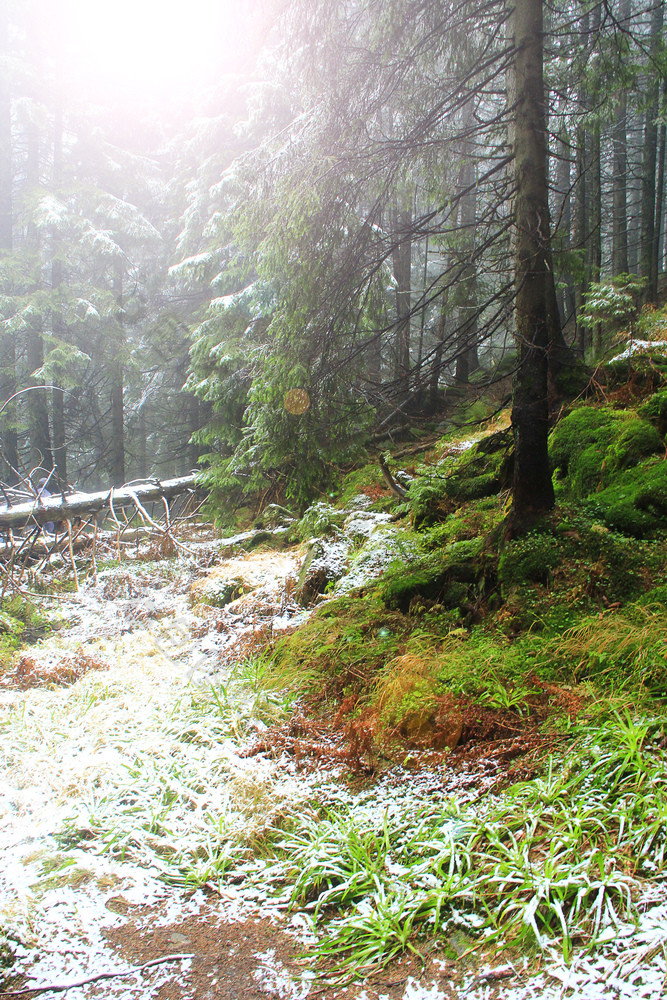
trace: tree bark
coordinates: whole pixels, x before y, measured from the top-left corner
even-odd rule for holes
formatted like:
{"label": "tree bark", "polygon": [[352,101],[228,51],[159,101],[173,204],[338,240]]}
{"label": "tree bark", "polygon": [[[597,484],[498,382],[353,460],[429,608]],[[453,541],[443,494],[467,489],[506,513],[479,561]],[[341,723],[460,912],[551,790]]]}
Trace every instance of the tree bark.
{"label": "tree bark", "polygon": [[124,377],[122,352],[124,347],[123,306],[123,275],[121,262],[117,262],[114,269],[113,288],[118,313],[116,354],[111,360],[111,438],[109,471],[113,482],[119,484],[124,482],[125,478],[124,404]]}
{"label": "tree bark", "polygon": [[395,356],[394,377],[400,386],[400,394],[403,399],[408,399],[410,388],[409,384],[410,372],[410,331],[412,243],[411,239],[412,221],[412,213],[410,209],[400,209],[396,208],[394,212],[393,226],[395,245],[392,255],[393,272],[396,285],[396,311]]}
{"label": "tree bark", "polygon": [[[7,3],[0,5],[0,259],[7,257],[13,248],[12,192],[11,96],[8,65],[8,22]],[[3,478],[12,485],[18,481],[18,438],[16,424],[16,409],[14,403],[4,407],[1,417],[2,455],[4,462]],[[15,339],[13,333],[4,333],[0,338],[0,406],[17,392]],[[11,292],[5,279],[2,290],[5,295]]]}
{"label": "tree bark", "polygon": [[108,508],[111,501],[115,510],[136,505],[136,498],[143,503],[172,497],[196,489],[196,477],[192,475],[162,482],[157,481],[128,486],[112,491],[107,490],[89,494],[76,493],[62,497],[52,496],[42,499],[37,505],[33,502],[16,504],[10,507],[6,505],[0,506],[0,530],[11,528],[18,528],[31,523],[44,524],[50,521],[69,519],[86,514],[93,514]]}
{"label": "tree bark", "polygon": [[[479,367],[477,352],[478,332],[477,271],[475,257],[475,231],[477,204],[476,191],[476,173],[471,141],[465,139],[462,151],[463,161],[459,177],[459,186],[462,193],[460,208],[460,226],[462,233],[462,249],[464,257],[460,280],[461,286],[455,379],[461,383],[467,383],[470,375]],[[465,128],[471,127],[473,120],[471,102],[469,102],[464,118]]]}
{"label": "tree bark", "polygon": [[644,130],[642,168],[640,225],[640,257],[639,264],[640,274],[648,280],[644,293],[645,302],[655,301],[658,289],[654,283],[656,268],[654,263],[655,243],[656,173],[658,139],[658,122],[660,87],[660,80],[655,67],[661,42],[663,19],[663,3],[656,3],[651,14],[651,40],[650,51],[652,59],[651,71],[654,75],[653,79],[649,76],[647,82],[647,89],[649,97]]}
{"label": "tree bark", "polygon": [[[613,205],[612,242],[612,270],[613,276],[629,272],[628,254],[627,214],[628,210],[627,197],[627,121],[628,109],[626,84],[623,80],[614,101],[614,119],[612,135],[613,147],[612,197]],[[623,27],[629,23],[631,12],[630,0],[621,0],[619,12],[619,21]]]}
{"label": "tree bark", "polygon": [[515,53],[514,64],[515,118],[514,127],[515,179],[516,192],[515,215],[516,336],[519,352],[519,365],[514,384],[512,418],[515,448],[512,509],[508,525],[510,534],[521,533],[533,520],[553,508],[554,495],[548,455],[548,369],[550,302],[555,300],[553,274],[547,265],[550,248],[550,230],[548,196],[548,160],[544,98],[543,61],[543,21],[542,0],[516,0],[514,12]]}
{"label": "tree bark", "polygon": [[[55,375],[51,394],[52,408],[52,422],[53,456],[60,484],[67,485],[67,455],[64,392]],[[63,279],[63,265],[61,257],[61,240],[56,232],[53,237],[53,254],[51,270],[51,284],[54,302],[52,308],[52,321],[54,337],[59,340],[66,340],[66,332],[62,309],[61,298]],[[62,108],[58,102],[54,119],[53,167],[53,179],[56,192],[58,192],[62,179],[63,116]]]}
{"label": "tree bark", "polygon": [[[654,231],[654,244],[652,256],[652,270],[651,284],[658,295],[658,282],[662,267],[663,244],[662,235],[662,226],[664,210],[666,153],[667,139],[667,126],[664,119],[659,126],[657,164],[656,201]],[[663,108],[667,107],[667,78],[663,83],[663,92],[662,96]]]}

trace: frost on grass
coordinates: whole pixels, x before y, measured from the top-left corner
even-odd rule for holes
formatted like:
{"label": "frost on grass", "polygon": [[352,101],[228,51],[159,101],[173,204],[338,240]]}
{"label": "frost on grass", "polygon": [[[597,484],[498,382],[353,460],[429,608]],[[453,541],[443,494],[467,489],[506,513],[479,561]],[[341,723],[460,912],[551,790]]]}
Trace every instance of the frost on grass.
{"label": "frost on grass", "polygon": [[[123,919],[115,909],[140,905],[171,907],[165,919],[186,915],[195,904],[180,891],[216,878],[231,863],[240,864],[251,852],[251,845],[311,792],[287,768],[259,759],[250,762],[239,754],[248,733],[273,706],[252,690],[250,679],[222,666],[223,634],[197,636],[197,619],[173,570],[120,569],[101,572],[94,584],[72,599],[71,610],[77,624],[31,650],[36,670],[55,670],[79,649],[106,670],[86,672],[66,687],[0,690],[0,849],[4,858],[0,876],[0,925],[6,929],[16,960],[15,970],[30,972],[43,981],[94,973],[118,966],[104,942],[104,932]],[[226,899],[217,915],[231,919],[256,908],[266,894],[251,889],[247,896]],[[135,995],[125,980],[107,988],[108,996]],[[148,596],[154,613],[132,617]],[[174,972],[157,969],[151,977],[152,985]],[[146,985],[142,996],[154,995]]]}
{"label": "frost on grass", "polygon": [[[619,717],[583,736],[570,756],[554,762],[543,778],[519,785],[498,796],[466,801],[439,796],[432,778],[419,789],[410,782],[375,787],[375,795],[330,796],[328,814],[307,819],[279,840],[271,879],[290,887],[292,903],[313,913],[319,952],[349,969],[385,964],[425,934],[443,937],[462,931],[476,948],[512,944],[542,951],[545,970],[540,977],[542,996],[616,997],[638,995],[658,999],[665,970],[664,897],[649,901],[646,875],[664,873],[666,847],[664,805],[667,760],[658,723]],[[487,996],[488,985],[468,982],[469,995]],[[503,996],[519,998],[523,993],[505,990]]]}
{"label": "frost on grass", "polygon": [[[502,986],[504,1000],[637,997],[658,1000],[665,977],[667,897],[655,887],[666,866],[666,758],[659,724],[620,718],[580,739],[570,761],[557,762],[541,777],[493,798],[472,782],[452,786],[445,771],[393,771],[369,788],[352,790],[335,774],[299,774],[292,760],[242,756],[245,739],[277,709],[255,685],[250,666],[225,667],[235,630],[249,629],[252,609],[262,608],[262,623],[289,609],[267,578],[262,599],[255,594],[205,620],[188,604],[186,585],[171,571],[146,580],[141,569],[130,583],[108,572],[76,599],[77,626],[35,648],[34,658],[67,657],[80,644],[109,669],[88,672],[67,688],[0,691],[0,842],[4,863],[0,875],[0,922],[26,946],[16,949],[16,970],[31,971],[43,981],[106,970],[116,962],[105,945],[105,932],[119,924],[124,907],[151,904],[153,921],[173,922],[205,905],[200,895],[187,900],[181,889],[206,884],[220,893],[219,918],[232,920],[259,911],[276,914],[292,901],[291,924],[294,933],[332,958],[349,958],[351,967],[384,962],[425,935],[461,933],[471,943],[514,941],[542,951],[541,971],[522,984],[520,976]],[[276,995],[305,996],[308,979],[294,980],[268,955],[261,959],[261,988]],[[410,980],[402,1000],[440,1000],[438,984]],[[132,587],[139,602],[149,596],[157,613],[132,621]],[[463,986],[475,1000],[492,995],[489,983],[472,979]],[[162,970],[140,989],[149,997],[174,970]],[[109,987],[105,996],[130,996],[134,987],[124,981]],[[362,551],[368,568],[376,537],[390,530],[381,524]],[[378,559],[388,559],[385,538],[377,547]],[[397,541],[390,558],[406,556]]]}

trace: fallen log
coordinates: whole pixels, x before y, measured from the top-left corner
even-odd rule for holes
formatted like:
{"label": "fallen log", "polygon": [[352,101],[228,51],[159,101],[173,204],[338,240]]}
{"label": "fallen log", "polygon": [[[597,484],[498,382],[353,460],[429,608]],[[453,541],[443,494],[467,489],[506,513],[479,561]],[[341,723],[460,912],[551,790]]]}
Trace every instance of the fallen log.
{"label": "fallen log", "polygon": [[155,480],[94,493],[75,492],[70,494],[43,497],[37,502],[33,501],[14,505],[0,504],[0,530],[16,529],[29,524],[37,524],[42,525],[54,521],[71,520],[84,515],[92,515],[101,511],[119,509],[137,506],[137,501],[148,502],[172,498],[182,493],[194,491],[196,487],[195,476],[191,475],[162,482]]}

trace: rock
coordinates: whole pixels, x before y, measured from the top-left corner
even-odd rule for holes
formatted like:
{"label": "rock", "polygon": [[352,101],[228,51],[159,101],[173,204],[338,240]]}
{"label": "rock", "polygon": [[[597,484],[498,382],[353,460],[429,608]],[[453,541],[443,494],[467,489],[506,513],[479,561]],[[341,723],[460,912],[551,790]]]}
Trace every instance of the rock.
{"label": "rock", "polygon": [[346,570],[349,552],[351,547],[350,541],[344,538],[333,540],[320,539],[311,543],[299,571],[295,591],[295,596],[301,605],[308,605],[319,595],[324,593],[328,585],[340,579]]}
{"label": "rock", "polygon": [[209,577],[195,582],[190,589],[191,603],[201,603],[220,608],[224,607],[246,593],[255,588],[239,576],[231,578],[217,577]]}

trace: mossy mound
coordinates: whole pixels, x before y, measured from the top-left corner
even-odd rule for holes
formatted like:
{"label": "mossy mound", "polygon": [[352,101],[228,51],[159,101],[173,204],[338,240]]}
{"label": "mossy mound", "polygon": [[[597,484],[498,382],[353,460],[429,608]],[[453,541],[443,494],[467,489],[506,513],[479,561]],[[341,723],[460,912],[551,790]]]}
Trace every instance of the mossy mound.
{"label": "mossy mound", "polygon": [[584,501],[584,509],[591,516],[601,520],[613,530],[638,538],[658,535],[667,529],[667,462],[663,459],[647,461],[616,476],[613,483]]}
{"label": "mossy mound", "polygon": [[523,536],[507,543],[498,560],[498,579],[502,605],[495,618],[497,625],[507,634],[515,636],[528,629],[561,631],[570,626],[583,614],[619,606],[641,597],[648,589],[659,584],[664,577],[666,548],[664,539],[641,540],[613,531],[581,509],[563,508]]}
{"label": "mossy mound", "polygon": [[627,402],[640,400],[655,392],[667,383],[667,356],[657,348],[655,351],[649,351],[618,358],[600,366],[596,372],[596,382],[604,388],[606,396],[610,393],[620,393],[621,398]]}
{"label": "mossy mound", "polygon": [[461,454],[449,455],[442,465],[414,482],[410,486],[408,497],[415,528],[425,528],[444,520],[464,503],[494,496],[510,486],[512,471],[512,432],[506,429],[491,434]]}
{"label": "mossy mound", "polygon": [[619,472],[636,465],[644,458],[664,449],[664,442],[655,426],[633,411],[617,411],[604,407],[583,406],[576,409],[557,425],[550,438],[550,455],[562,493],[573,498],[583,498],[598,490],[611,484]]}
{"label": "mossy mound", "polygon": [[319,609],[293,634],[282,639],[276,644],[272,671],[274,684],[317,695],[322,707],[329,701],[366,691],[378,671],[387,660],[398,655],[411,627],[403,615],[389,611],[378,596],[367,595],[334,599]]}
{"label": "mossy mound", "polygon": [[451,543],[444,551],[430,553],[408,567],[402,564],[395,564],[389,567],[379,588],[379,593],[386,607],[406,613],[417,605],[425,608],[432,602],[446,609],[470,610],[483,586],[484,575],[479,559],[483,544],[482,538]]}
{"label": "mossy mound", "polygon": [[654,425],[663,439],[667,433],[667,389],[663,389],[655,393],[644,403],[638,409],[638,413],[641,417]]}
{"label": "mossy mound", "polygon": [[377,461],[354,470],[345,476],[338,498],[338,502],[342,507],[347,506],[358,496],[365,496],[374,502],[391,497],[390,493],[384,480]]}

